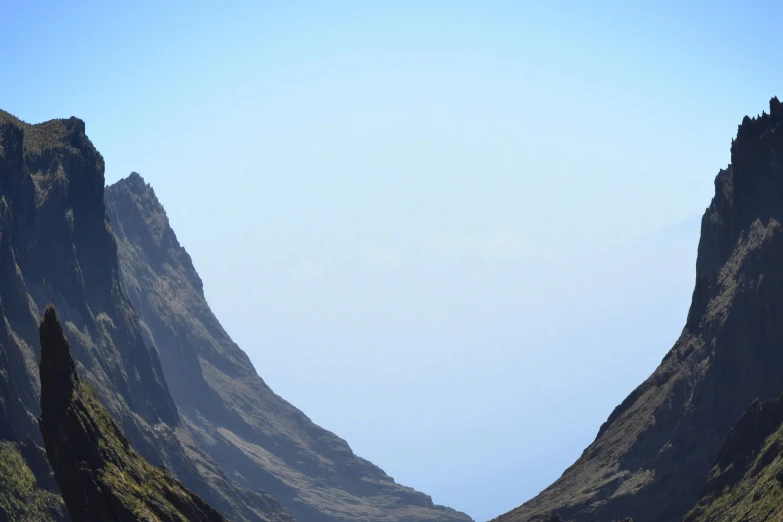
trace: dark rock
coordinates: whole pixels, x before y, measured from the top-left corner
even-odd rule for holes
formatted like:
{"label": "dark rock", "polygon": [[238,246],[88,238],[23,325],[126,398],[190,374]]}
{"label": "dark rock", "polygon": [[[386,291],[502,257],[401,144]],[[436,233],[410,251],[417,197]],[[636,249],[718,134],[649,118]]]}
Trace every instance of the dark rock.
{"label": "dark rock", "polygon": [[[653,374],[616,408],[586,451],[556,482],[518,509],[496,519],[502,521],[528,521],[539,513],[552,512],[583,522],[633,517],[636,522],[676,522],[697,502],[724,441],[737,420],[754,399],[766,400],[782,394],[783,334],[783,171],[777,161],[770,161],[783,146],[783,110],[776,98],[770,101],[771,112],[755,118],[745,117],[731,146],[731,164],[715,177],[715,195],[703,218],[696,267],[696,281],[690,310],[681,336]],[[736,467],[743,467],[745,444],[755,444],[754,431],[740,428],[734,437],[748,437],[737,447]],[[713,486],[738,480],[741,470],[725,471],[726,477],[714,477]],[[733,444],[730,440],[725,451],[732,454]],[[755,418],[752,406],[746,419]]]}
{"label": "dark rock", "polygon": [[757,400],[750,405],[730,431],[720,450],[698,503],[683,520],[683,522],[744,522],[750,520],[758,522],[776,522],[783,519],[783,489],[781,482],[783,471],[783,394],[778,398],[761,402]]}
{"label": "dark rock", "polygon": [[59,493],[59,488],[55,479],[50,465],[48,461],[45,449],[39,446],[29,437],[20,446],[20,452],[26,463],[36,478],[37,485],[41,488],[52,492]]}
{"label": "dark rock", "polygon": [[133,450],[127,439],[89,389],[78,377],[68,344],[53,307],[47,307],[40,328],[41,358],[40,367],[41,389],[41,417],[39,421],[48,456],[71,518],[75,522],[135,522],[142,519],[159,520],[163,522],[224,522],[222,516],[167,473],[150,465]]}

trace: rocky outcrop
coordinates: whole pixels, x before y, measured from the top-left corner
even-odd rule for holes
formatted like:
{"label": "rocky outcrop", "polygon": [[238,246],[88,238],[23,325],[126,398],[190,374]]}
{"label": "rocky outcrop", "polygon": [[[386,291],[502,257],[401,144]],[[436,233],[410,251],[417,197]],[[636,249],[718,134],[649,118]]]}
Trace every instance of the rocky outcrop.
{"label": "rocky outcrop", "polygon": [[783,519],[783,396],[763,402],[754,401],[743,414],[729,433],[716,459],[698,503],[682,522],[743,522],[751,520],[755,522],[776,521]]}
{"label": "rocky outcrop", "polygon": [[783,170],[777,158],[783,153],[783,111],[776,97],[770,103],[770,113],[754,118],[745,117],[731,146],[731,164],[715,177],[715,195],[703,218],[696,268],[697,272],[691,307],[681,336],[652,375],[620,404],[601,427],[594,442],[556,482],[521,507],[496,519],[503,522],[536,520],[553,513],[582,522],[632,517],[636,522],[671,522],[679,520],[697,501],[720,448],[736,420],[753,400],[778,397],[783,391],[780,369],[783,365],[783,249]]}
{"label": "rocky outcrop", "polygon": [[73,117],[31,126],[0,110],[0,440],[22,444],[29,436],[39,447],[43,442],[35,420],[40,414],[38,319],[47,303],[56,304],[63,330],[69,337],[75,363],[83,380],[95,388],[96,394],[139,453],[153,465],[163,465],[189,488],[231,519],[253,521],[288,517],[269,496],[255,487],[243,488],[233,482],[182,426],[180,416],[166,382],[156,350],[145,343],[138,318],[118,276],[117,245],[104,209],[104,161],[85,134],[85,123]]}
{"label": "rocky outcrop", "polygon": [[139,520],[158,520],[162,522],[225,522],[224,518],[201,499],[186,489],[164,469],[151,466],[133,450],[128,441],[95,396],[77,375],[70,349],[53,307],[47,307],[40,325],[41,360],[40,365],[41,391],[41,417],[39,422],[50,463],[73,522],[135,522]]}
{"label": "rocky outcrop", "polygon": [[207,304],[200,279],[187,252],[179,243],[153,190],[137,173],[106,188],[106,207],[118,243],[121,281],[139,315],[145,340],[159,352],[164,374],[187,431],[231,477],[244,487],[260,487],[269,492],[299,520],[311,522],[364,521],[386,522],[469,521],[469,516],[434,504],[428,496],[398,484],[378,467],[354,454],[344,440],[314,424],[301,412],[273,392],[257,374],[246,354],[231,340]]}

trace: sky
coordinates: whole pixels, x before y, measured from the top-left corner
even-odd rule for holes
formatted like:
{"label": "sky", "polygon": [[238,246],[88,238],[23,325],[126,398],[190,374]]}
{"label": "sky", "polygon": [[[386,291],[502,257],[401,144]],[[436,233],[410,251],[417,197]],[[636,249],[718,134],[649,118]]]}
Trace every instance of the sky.
{"label": "sky", "polygon": [[771,2],[420,2],[129,2],[0,0],[0,107],[31,123],[73,115],[85,120],[87,134],[105,158],[107,184],[137,171],[152,185],[201,276],[212,309],[268,385],[396,479],[480,520],[488,520],[535,496],[577,458],[615,406],[653,371],[682,330],[692,290],[700,217],[712,197],[714,175],[729,162],[729,145],[744,114],[759,115],[783,83],[778,57],[783,8]]}

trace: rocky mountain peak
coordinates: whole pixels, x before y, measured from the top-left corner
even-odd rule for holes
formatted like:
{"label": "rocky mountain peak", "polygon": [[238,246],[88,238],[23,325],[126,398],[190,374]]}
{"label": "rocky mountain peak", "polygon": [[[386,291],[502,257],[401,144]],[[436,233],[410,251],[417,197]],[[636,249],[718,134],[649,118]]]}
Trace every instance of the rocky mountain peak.
{"label": "rocky mountain peak", "polygon": [[154,190],[149,183],[147,183],[143,177],[137,172],[133,171],[125,178],[119,181],[118,183],[124,183],[133,192],[137,194],[142,194],[149,191],[154,196]]}
{"label": "rocky mountain peak", "polygon": [[40,335],[41,356],[40,361],[41,391],[41,405],[47,404],[49,410],[64,413],[80,385],[80,380],[76,370],[69,346],[64,335],[54,307],[50,305],[46,309],[39,329]]}
{"label": "rocky mountain peak", "polygon": [[183,271],[189,283],[203,298],[203,282],[194,267],[190,256],[180,244],[176,235],[170,225],[165,209],[157,197],[153,188],[137,172],[132,172],[128,177],[120,180],[108,189],[113,196],[106,199],[106,203],[112,208],[107,209],[110,216],[120,215],[123,219],[115,219],[113,223],[116,235],[123,237],[132,233],[134,241],[143,246],[138,254],[146,258],[146,262],[160,269],[165,262],[172,267]]}

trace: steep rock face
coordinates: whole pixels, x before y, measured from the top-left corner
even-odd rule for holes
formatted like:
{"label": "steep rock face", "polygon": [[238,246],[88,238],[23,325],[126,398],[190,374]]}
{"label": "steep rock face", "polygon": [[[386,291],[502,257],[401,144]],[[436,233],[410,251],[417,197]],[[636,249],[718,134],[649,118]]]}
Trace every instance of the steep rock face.
{"label": "steep rock face", "polygon": [[783,396],[763,402],[754,401],[743,414],[729,433],[718,455],[698,503],[682,522],[771,522],[783,519]]}
{"label": "steep rock face", "polygon": [[39,422],[47,452],[66,505],[74,522],[135,522],[139,520],[159,520],[163,522],[225,522],[224,518],[197,496],[190,492],[163,469],[151,466],[133,450],[124,435],[85,384],[78,377],[68,344],[56,315],[54,307],[46,308],[40,327],[41,361],[40,366],[41,392],[41,417]]}
{"label": "steep rock face", "polygon": [[525,505],[496,519],[503,522],[538,520],[557,512],[563,519],[582,521],[612,520],[630,516],[637,522],[666,522],[679,520],[696,503],[720,447],[736,420],[753,400],[775,398],[783,392],[780,370],[783,364],[783,184],[783,171],[776,155],[783,154],[783,111],[776,97],[770,103],[770,114],[744,119],[731,146],[731,164],[715,178],[715,196],[704,214],[698,253],[696,282],[689,314],[681,336],[653,374],[619,405],[600,429],[596,439],[557,481]]}
{"label": "steep rock face", "polygon": [[167,381],[188,432],[198,441],[230,476],[246,487],[257,485],[270,493],[299,520],[310,522],[357,521],[469,521],[469,517],[450,509],[435,505],[428,496],[397,484],[379,468],[353,454],[346,442],[314,424],[302,413],[274,393],[257,374],[246,354],[231,340],[211,311],[204,297],[201,281],[185,249],[180,245],[154,192],[137,173],[105,189],[106,208],[118,241],[121,280],[139,314],[145,337],[158,351]]}
{"label": "steep rock face", "polygon": [[40,380],[35,369],[39,360],[37,322],[46,303],[56,304],[63,326],[71,341],[74,358],[84,379],[96,388],[99,397],[135,447],[151,463],[168,467],[175,476],[216,508],[234,520],[268,520],[280,508],[262,491],[241,488],[232,482],[181,426],[179,414],[164,378],[157,352],[145,343],[136,313],[118,278],[117,246],[104,208],[104,160],[86,136],[84,122],[75,118],[29,125],[0,110],[0,439],[22,442],[29,437],[40,446],[42,439],[34,419],[39,415]]}

